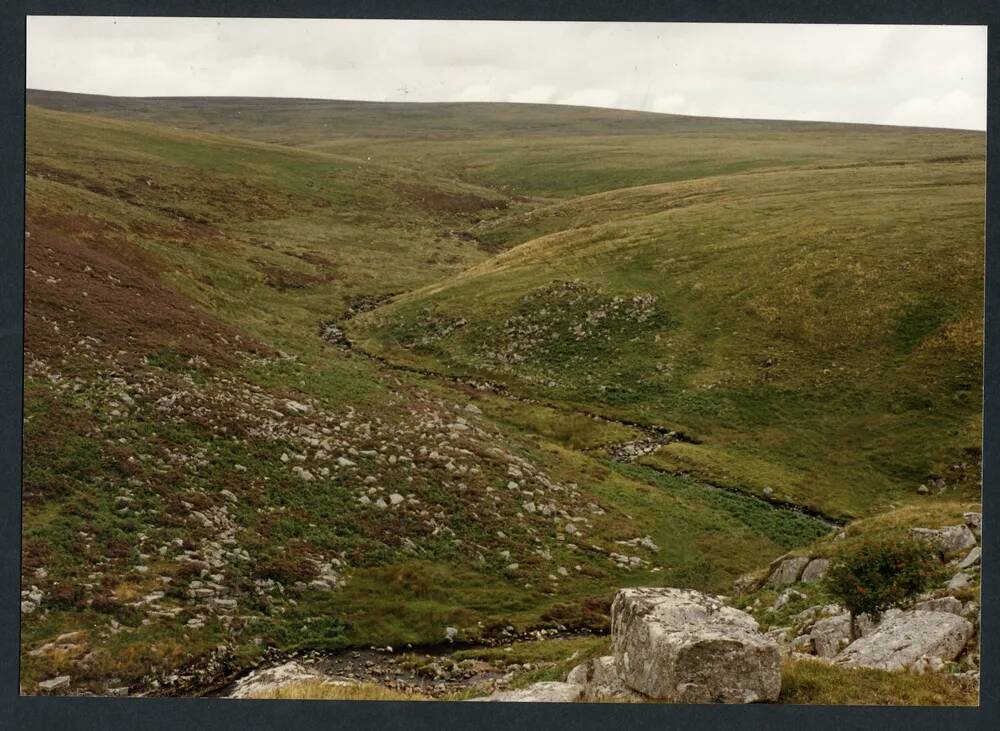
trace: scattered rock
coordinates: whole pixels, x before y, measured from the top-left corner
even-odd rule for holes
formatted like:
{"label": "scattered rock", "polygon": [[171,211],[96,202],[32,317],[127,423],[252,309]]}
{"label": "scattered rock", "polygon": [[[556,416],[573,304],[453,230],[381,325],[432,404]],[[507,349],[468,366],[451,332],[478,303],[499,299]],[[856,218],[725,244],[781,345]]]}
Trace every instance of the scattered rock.
{"label": "scattered rock", "polygon": [[292,414],[306,414],[312,411],[312,406],[293,400],[286,400],[284,403],[285,412]]}

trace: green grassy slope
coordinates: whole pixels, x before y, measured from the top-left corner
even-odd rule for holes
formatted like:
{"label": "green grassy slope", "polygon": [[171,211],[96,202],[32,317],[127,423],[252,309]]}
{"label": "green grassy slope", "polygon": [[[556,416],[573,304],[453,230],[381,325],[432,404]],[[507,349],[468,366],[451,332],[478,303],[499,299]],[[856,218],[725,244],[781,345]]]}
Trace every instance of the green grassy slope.
{"label": "green grassy slope", "polygon": [[802,169],[713,177],[688,182],[631,188],[584,197],[478,226],[480,236],[504,244],[528,241],[456,277],[414,292],[351,323],[361,346],[403,363],[497,380],[525,394],[679,429],[696,437],[700,444],[673,443],[649,459],[650,464],[775,493],[833,514],[858,515],[885,509],[893,501],[915,499],[917,485],[942,477],[971,495],[978,489],[976,469],[952,469],[976,460],[981,412],[983,165],[973,149],[944,159],[895,165]]}
{"label": "green grassy slope", "polygon": [[[843,516],[877,514],[892,502],[978,500],[982,265],[983,136],[977,133],[681,117],[535,105],[396,105],[298,100],[133,100],[33,92],[28,93],[26,370],[22,660],[24,690],[55,675],[72,675],[69,691],[142,688],[226,644],[234,668],[276,649],[439,643],[449,625],[465,640],[497,635],[506,627],[601,627],[611,595],[620,586],[662,584],[725,592],[735,577],[827,533],[826,524],[758,499],[765,494]],[[397,369],[323,342],[319,327],[389,296],[399,298],[344,325],[358,344],[399,364],[457,376],[457,383]],[[688,436],[626,465],[609,459],[606,447],[647,437],[636,425],[595,420],[587,412],[683,430]],[[524,401],[467,386],[468,379],[500,381]],[[932,495],[917,497],[914,487],[931,476]]]}
{"label": "green grassy slope", "polygon": [[559,105],[472,103],[390,103],[289,99],[217,98],[166,98],[134,99],[28,90],[29,103],[48,108],[153,123],[346,154],[375,161],[406,166],[483,185],[507,195],[563,198],[625,187],[793,165],[845,164],[984,154],[983,133],[849,124],[707,118]]}

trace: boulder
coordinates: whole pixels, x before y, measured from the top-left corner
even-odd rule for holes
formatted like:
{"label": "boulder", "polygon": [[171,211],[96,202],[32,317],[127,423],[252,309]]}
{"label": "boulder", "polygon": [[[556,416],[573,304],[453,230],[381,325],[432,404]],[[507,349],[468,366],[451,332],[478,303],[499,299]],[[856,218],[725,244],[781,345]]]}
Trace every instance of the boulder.
{"label": "boulder", "polygon": [[617,675],[616,665],[614,656],[605,656],[592,659],[573,668],[566,678],[566,683],[577,684],[583,687],[582,700],[589,702],[610,701],[623,701],[642,700],[642,695],[627,687]]}
{"label": "boulder", "polygon": [[961,616],[963,609],[963,603],[955,597],[949,596],[922,601],[914,605],[913,609],[918,611],[945,612]]}
{"label": "boulder", "polygon": [[950,579],[946,585],[946,588],[950,591],[957,591],[970,585],[970,576],[963,572],[959,572]]}
{"label": "boulder", "polygon": [[782,560],[770,575],[767,581],[766,587],[777,590],[797,582],[805,567],[810,563],[810,559],[806,557],[793,557]]}
{"label": "boulder", "polygon": [[885,617],[874,631],[852,643],[837,656],[836,663],[847,666],[891,670],[909,668],[926,667],[928,662],[922,658],[937,658],[946,662],[954,659],[959,655],[974,632],[973,624],[952,613],[912,610]]}
{"label": "boulder", "polygon": [[652,698],[676,702],[712,702],[745,703],[776,700],[780,691],[780,652],[776,642],[760,633],[756,621],[749,615],[697,591],[673,588],[631,588],[618,591],[611,609],[611,635],[617,675],[630,688]]}
{"label": "boulder", "polygon": [[915,528],[910,530],[915,536],[927,542],[945,554],[959,553],[976,545],[976,537],[966,525],[956,525],[937,529]]}
{"label": "boulder", "polygon": [[568,703],[582,700],[584,691],[583,686],[574,683],[550,681],[551,682],[538,682],[521,689],[496,692],[488,696],[468,699],[477,702],[557,702]]}
{"label": "boulder", "polygon": [[[835,656],[851,642],[850,612],[843,612],[839,614],[821,619],[812,626],[809,636],[812,650],[817,656],[831,658]],[[863,637],[872,633],[878,625],[866,614],[862,614],[857,617],[856,623],[859,636]],[[900,610],[890,609],[883,615],[883,619],[895,615]]]}
{"label": "boulder", "polygon": [[979,546],[973,548],[959,564],[959,568],[964,569],[970,568],[980,563],[982,554],[981,549]]}
{"label": "boulder", "polygon": [[286,400],[284,403],[284,407],[287,413],[294,414],[304,414],[309,413],[312,409],[311,405],[292,400]]}
{"label": "boulder", "polygon": [[803,571],[801,576],[800,581],[804,583],[812,583],[820,581],[824,578],[829,568],[830,562],[828,559],[820,558],[815,558],[810,561]]}
{"label": "boulder", "polygon": [[816,622],[809,634],[809,638],[814,654],[820,657],[831,658],[840,653],[850,642],[850,614],[841,614],[835,616],[822,619]]}
{"label": "boulder", "polygon": [[51,679],[39,682],[38,685],[39,689],[47,692],[68,686],[71,680],[71,677],[67,675],[62,675]]}
{"label": "boulder", "polygon": [[966,524],[971,530],[977,539],[981,537],[981,528],[982,514],[979,512],[969,512],[962,514]]}
{"label": "boulder", "polygon": [[227,696],[234,698],[247,698],[266,695],[287,686],[305,682],[320,682],[332,684],[350,684],[354,681],[343,678],[334,678],[307,667],[296,661],[291,661],[280,665],[254,671],[237,681]]}

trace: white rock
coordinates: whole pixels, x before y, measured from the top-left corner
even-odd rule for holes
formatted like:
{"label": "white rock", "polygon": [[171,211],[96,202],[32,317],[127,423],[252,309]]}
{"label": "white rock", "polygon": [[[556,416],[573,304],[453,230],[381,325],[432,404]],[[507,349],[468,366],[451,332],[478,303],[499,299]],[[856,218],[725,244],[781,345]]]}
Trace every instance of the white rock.
{"label": "white rock", "polygon": [[38,686],[40,690],[49,691],[68,686],[71,680],[71,677],[67,675],[62,675],[51,679],[39,682]]}
{"label": "white rock", "polygon": [[950,591],[955,591],[967,587],[970,583],[970,577],[963,572],[959,572],[951,578],[946,585],[946,588]]}
{"label": "white rock", "polygon": [[676,702],[716,702],[745,703],[777,699],[780,691],[780,653],[777,643],[760,633],[756,621],[749,615],[708,596],[692,590],[670,588],[634,588],[619,590],[611,609],[612,644],[618,677],[630,688],[651,697]]}
{"label": "white rock", "polygon": [[797,582],[804,569],[810,562],[809,557],[791,557],[781,561],[770,575],[766,584],[769,588],[776,589],[780,589]]}
{"label": "white rock", "polygon": [[642,700],[642,695],[627,687],[617,675],[616,664],[614,656],[605,656],[592,659],[573,668],[569,673],[566,679],[567,683],[581,685],[583,689],[582,700],[589,702],[633,700]]}
{"label": "white rock", "polygon": [[393,493],[389,495],[389,500],[392,505],[398,505],[404,501],[404,497],[397,493]]}
{"label": "white rock", "polygon": [[825,576],[829,568],[830,563],[829,559],[817,558],[811,560],[807,565],[803,571],[800,580],[803,583],[813,583],[822,580]]}
{"label": "white rock", "polygon": [[228,697],[239,698],[245,698],[274,691],[286,686],[303,682],[322,682],[328,678],[318,672],[307,668],[298,662],[292,661],[273,667],[254,671],[236,682]]}
{"label": "white rock", "polygon": [[981,548],[976,545],[969,553],[959,564],[959,567],[963,569],[969,568],[980,563],[982,554]]}
{"label": "white rock", "polygon": [[914,528],[910,531],[917,537],[926,541],[939,550],[947,554],[957,553],[976,545],[976,537],[966,525],[957,525],[936,529]]}
{"label": "white rock", "polygon": [[974,632],[974,626],[964,619],[953,614],[944,612],[906,611],[885,617],[874,631],[852,643],[837,656],[836,662],[841,665],[889,670],[895,670],[913,667],[923,657],[935,657],[945,661],[953,660],[959,655]]}
{"label": "white rock", "polygon": [[570,683],[550,681],[535,683],[524,688],[516,690],[500,691],[488,696],[470,699],[475,702],[547,702],[568,703],[582,700],[584,690],[581,685]]}
{"label": "white rock", "polygon": [[946,612],[962,616],[963,605],[961,601],[954,597],[947,596],[945,597],[927,600],[920,602],[914,605],[913,609],[919,611]]}

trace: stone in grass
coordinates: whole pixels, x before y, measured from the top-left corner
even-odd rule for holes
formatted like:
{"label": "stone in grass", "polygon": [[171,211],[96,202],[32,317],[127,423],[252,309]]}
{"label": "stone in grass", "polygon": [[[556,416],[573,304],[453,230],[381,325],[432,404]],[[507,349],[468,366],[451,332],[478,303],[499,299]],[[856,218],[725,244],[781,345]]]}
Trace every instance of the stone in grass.
{"label": "stone in grass", "polygon": [[919,539],[923,540],[946,554],[954,554],[975,546],[977,541],[972,531],[965,525],[955,525],[937,529],[915,528],[911,529],[912,534]]}
{"label": "stone in grass", "polygon": [[517,690],[498,691],[491,695],[467,700],[476,702],[545,702],[568,703],[581,701],[583,697],[583,686],[574,683],[551,681],[547,682],[539,682]]}
{"label": "stone in grass", "polygon": [[618,677],[630,688],[653,698],[675,702],[703,703],[708,702],[745,703],[777,700],[780,690],[780,651],[776,642],[760,633],[756,621],[746,613],[725,605],[717,599],[693,590],[672,588],[633,588],[620,590],[611,606],[612,645]]}
{"label": "stone in grass", "polygon": [[957,591],[970,585],[970,579],[969,575],[963,572],[959,572],[950,579],[946,585],[946,589],[950,591]]}
{"label": "stone in grass", "polygon": [[62,675],[51,679],[39,682],[38,687],[39,689],[47,692],[68,686],[71,680],[71,677],[67,675]]}
{"label": "stone in grass", "polygon": [[981,548],[977,546],[971,550],[967,556],[959,563],[959,568],[966,569],[976,565],[980,563],[982,553]]}

